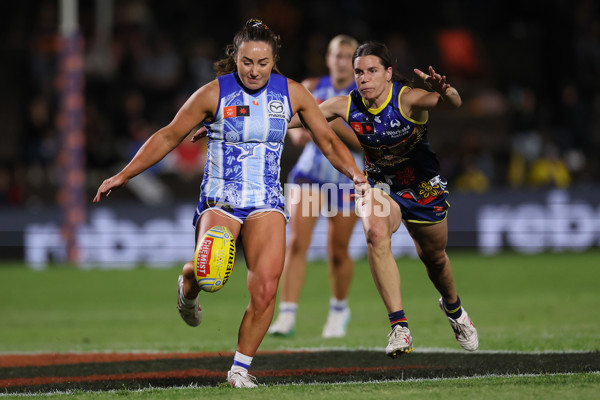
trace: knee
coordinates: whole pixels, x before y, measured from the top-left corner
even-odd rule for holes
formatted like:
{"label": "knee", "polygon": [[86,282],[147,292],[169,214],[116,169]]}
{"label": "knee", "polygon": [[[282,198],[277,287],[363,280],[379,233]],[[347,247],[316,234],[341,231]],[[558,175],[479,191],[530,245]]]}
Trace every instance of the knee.
{"label": "knee", "polygon": [[292,254],[300,255],[306,253],[310,244],[310,236],[308,240],[305,238],[301,237],[301,235],[292,233],[288,235],[288,243],[286,251]]}
{"label": "knee", "polygon": [[274,305],[276,298],[279,276],[266,278],[261,279],[256,282],[249,285],[249,290],[252,304],[257,311],[263,311]]}
{"label": "knee", "polygon": [[348,246],[343,244],[335,243],[330,246],[329,252],[328,250],[330,264],[335,267],[344,264],[350,257],[348,253]]}
{"label": "knee", "polygon": [[370,251],[376,253],[384,251],[390,247],[391,243],[391,237],[388,231],[384,227],[380,226],[372,226],[365,230],[365,235],[368,247]]}
{"label": "knee", "polygon": [[447,256],[445,250],[436,250],[438,251],[422,252],[419,254],[421,261],[426,265],[429,270],[438,271],[442,270],[445,266],[447,261]]}

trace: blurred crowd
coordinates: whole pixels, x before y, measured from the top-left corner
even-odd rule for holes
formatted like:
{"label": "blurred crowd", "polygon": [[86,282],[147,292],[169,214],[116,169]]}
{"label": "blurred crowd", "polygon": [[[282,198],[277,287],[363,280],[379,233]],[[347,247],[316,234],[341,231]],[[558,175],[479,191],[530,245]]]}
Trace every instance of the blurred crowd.
{"label": "blurred crowd", "polygon": [[[329,39],[340,32],[355,36],[359,41],[374,40],[385,42],[394,54],[400,72],[412,79],[412,69],[434,65],[461,93],[464,104],[458,112],[437,114],[430,122],[430,141],[440,160],[451,190],[481,194],[494,187],[523,189],[580,187],[600,182],[600,169],[596,155],[600,149],[600,6],[596,0],[501,1],[485,2],[452,0],[424,3],[401,2],[399,12],[391,13],[371,2],[359,0],[332,1],[250,0],[224,3],[177,0],[79,1],[80,26],[85,48],[85,100],[84,119],[89,200],[101,180],[123,166],[154,131],[168,123],[190,94],[215,77],[212,66],[243,22],[250,17],[262,18],[283,40],[279,69],[295,81],[326,73],[324,55]],[[31,205],[54,203],[56,193],[56,159],[60,145],[56,122],[57,106],[56,80],[58,39],[58,0],[38,0],[27,2],[8,2],[0,30],[6,41],[0,73],[0,120],[4,129],[0,158],[0,204]],[[196,196],[204,163],[204,145],[185,142],[147,174],[151,184],[174,197]],[[282,180],[300,152],[290,143],[286,148],[282,165]]]}

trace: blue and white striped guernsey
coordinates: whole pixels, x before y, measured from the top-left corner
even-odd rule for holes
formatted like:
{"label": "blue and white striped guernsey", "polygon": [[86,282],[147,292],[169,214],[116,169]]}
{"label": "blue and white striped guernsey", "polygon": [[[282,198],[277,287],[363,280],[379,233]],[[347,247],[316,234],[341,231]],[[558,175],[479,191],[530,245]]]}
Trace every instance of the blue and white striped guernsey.
{"label": "blue and white striped guernsey", "polygon": [[283,76],[273,73],[265,87],[255,93],[249,91],[240,84],[236,75],[232,73],[219,77],[220,98],[214,122],[205,123],[208,139],[208,154],[201,186],[201,199],[211,199],[237,207],[260,207],[272,205],[283,204],[284,198],[280,180],[280,160],[288,123],[292,115],[289,97],[287,78]]}

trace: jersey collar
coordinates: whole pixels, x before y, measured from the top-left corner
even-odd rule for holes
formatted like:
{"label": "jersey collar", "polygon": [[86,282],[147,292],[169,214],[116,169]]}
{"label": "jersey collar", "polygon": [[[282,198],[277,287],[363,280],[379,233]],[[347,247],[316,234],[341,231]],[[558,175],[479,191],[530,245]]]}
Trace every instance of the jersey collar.
{"label": "jersey collar", "polygon": [[363,97],[362,100],[363,104],[371,114],[375,115],[379,113],[388,105],[392,98],[393,88],[393,81],[388,94],[388,95],[385,101],[380,107],[376,108],[369,108],[365,103]]}

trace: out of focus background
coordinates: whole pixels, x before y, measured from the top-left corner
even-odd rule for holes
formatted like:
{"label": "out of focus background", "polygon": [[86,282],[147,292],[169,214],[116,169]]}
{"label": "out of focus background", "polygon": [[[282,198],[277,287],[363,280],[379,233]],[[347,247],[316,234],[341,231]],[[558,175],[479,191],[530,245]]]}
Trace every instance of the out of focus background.
{"label": "out of focus background", "polygon": [[[99,184],[124,166],[150,134],[171,121],[179,107],[195,90],[215,77],[211,64],[224,55],[224,48],[248,18],[260,18],[281,36],[283,44],[279,69],[294,80],[328,73],[323,59],[329,39],[344,32],[361,40],[385,41],[395,57],[399,72],[413,79],[413,68],[436,67],[462,95],[464,106],[455,111],[431,113],[429,138],[451,190],[450,247],[473,248],[487,255],[510,249],[526,253],[549,251],[578,251],[600,246],[600,167],[597,154],[600,150],[600,4],[595,0],[501,1],[469,1],[396,2],[394,6],[361,0],[330,1],[255,0],[222,2],[181,0],[161,1],[145,0],[32,0],[3,4],[2,53],[0,64],[0,124],[3,133],[0,148],[0,260],[22,260],[35,269],[66,260],[85,267],[171,266],[192,257],[193,239],[192,217],[203,172],[205,145],[185,142],[161,162],[100,204],[91,204]],[[282,182],[302,150],[287,142],[282,161]],[[415,255],[409,236],[402,230],[395,237],[395,255]],[[313,238],[310,258],[324,256],[324,225],[320,222]],[[364,254],[364,238],[358,224],[352,246],[356,258]]]}

